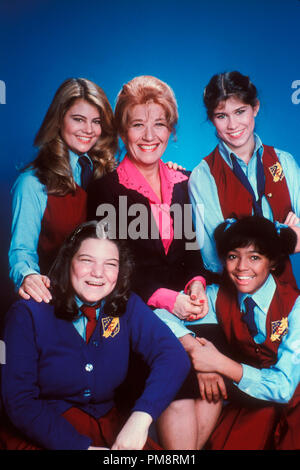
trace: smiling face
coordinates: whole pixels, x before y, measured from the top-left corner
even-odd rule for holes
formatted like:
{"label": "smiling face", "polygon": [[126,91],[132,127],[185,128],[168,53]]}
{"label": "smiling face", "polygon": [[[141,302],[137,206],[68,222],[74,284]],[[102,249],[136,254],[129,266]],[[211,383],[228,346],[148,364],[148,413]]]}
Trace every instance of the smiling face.
{"label": "smiling face", "polygon": [[133,161],[136,166],[142,168],[158,165],[159,161],[166,149],[171,132],[167,123],[165,111],[161,105],[154,103],[135,105],[129,112],[128,126],[126,134],[123,138],[123,140],[127,149],[129,158]]}
{"label": "smiling face", "polygon": [[112,241],[105,239],[86,238],[81,244],[79,249],[73,257],[71,262],[70,271],[70,278],[71,284],[77,296],[85,303],[94,303],[108,296],[114,289],[118,278],[119,268],[119,252],[117,247]]}
{"label": "smiling face", "polygon": [[246,247],[237,248],[231,251],[227,254],[225,266],[228,274],[231,280],[239,292],[252,294],[258,290],[264,283],[273,267],[273,263],[265,256],[258,252],[253,244]]}
{"label": "smiling face", "polygon": [[94,146],[101,134],[101,129],[100,114],[97,107],[82,99],[77,99],[74,103],[68,110],[64,116],[61,131],[61,135],[67,146],[78,155],[86,153]]}
{"label": "smiling face", "polygon": [[216,128],[219,137],[239,156],[244,159],[244,155],[247,154],[250,160],[254,149],[254,136],[255,118],[259,109],[259,101],[254,107],[241,101],[239,98],[232,96],[225,101],[221,101],[215,109],[212,121]]}

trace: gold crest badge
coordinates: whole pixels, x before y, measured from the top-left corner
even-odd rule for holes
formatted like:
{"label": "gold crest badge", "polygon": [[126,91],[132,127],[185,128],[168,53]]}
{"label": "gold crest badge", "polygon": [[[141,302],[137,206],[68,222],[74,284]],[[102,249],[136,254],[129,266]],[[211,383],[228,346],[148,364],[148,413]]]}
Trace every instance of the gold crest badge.
{"label": "gold crest badge", "polygon": [[278,162],[275,163],[275,164],[270,167],[269,166],[269,171],[270,171],[273,178],[273,181],[276,182],[281,181],[284,177],[284,175],[282,167],[280,163]]}
{"label": "gold crest badge", "polygon": [[120,324],[119,317],[115,317],[110,316],[102,318],[103,337],[108,338],[108,337],[112,337],[112,338],[118,334],[120,330]]}
{"label": "gold crest badge", "polygon": [[281,340],[282,336],[286,335],[288,331],[288,317],[284,317],[280,320],[278,320],[271,323],[271,329],[272,333],[270,338],[272,342],[279,341]]}

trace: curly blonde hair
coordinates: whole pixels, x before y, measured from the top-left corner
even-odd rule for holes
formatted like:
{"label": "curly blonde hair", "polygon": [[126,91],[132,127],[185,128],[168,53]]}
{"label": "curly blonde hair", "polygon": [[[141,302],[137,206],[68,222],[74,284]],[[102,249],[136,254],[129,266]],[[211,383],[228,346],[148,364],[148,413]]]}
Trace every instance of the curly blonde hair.
{"label": "curly blonde hair", "polygon": [[98,140],[88,153],[94,164],[94,178],[97,179],[106,173],[114,170],[116,166],[115,155],[118,149],[118,141],[117,132],[114,123],[113,111],[103,90],[93,82],[83,78],[70,78],[63,82],[58,89],[48,110],[41,126],[35,138],[34,145],[40,149],[36,159],[29,165],[36,170],[36,175],[39,179],[47,188],[48,194],[58,195],[62,196],[68,193],[75,191],[76,187],[69,161],[69,155],[68,148],[61,136],[60,132],[65,114],[77,99],[83,99],[95,106],[99,110],[101,122],[101,134]]}

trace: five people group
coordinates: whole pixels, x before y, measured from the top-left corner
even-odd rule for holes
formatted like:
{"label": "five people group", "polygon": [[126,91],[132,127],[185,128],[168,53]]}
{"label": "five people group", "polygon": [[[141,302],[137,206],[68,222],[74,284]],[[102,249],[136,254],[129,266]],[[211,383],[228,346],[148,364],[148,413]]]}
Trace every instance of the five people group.
{"label": "five people group", "polygon": [[[203,92],[208,117],[217,131],[219,145],[190,172],[162,162],[171,134],[175,135],[178,113],[175,95],[169,85],[152,76],[138,76],[124,85],[118,95],[114,113],[101,87],[85,79],[68,79],[59,87],[36,136],[37,156],[18,177],[13,189],[13,213],[11,247],[9,251],[10,275],[20,298],[7,313],[3,335],[7,350],[7,360],[1,371],[1,392],[4,414],[0,428],[0,446],[4,449],[251,449],[300,449],[299,424],[299,291],[288,256],[300,251],[300,170],[294,158],[288,153],[263,144],[253,128],[260,105],[255,87],[248,77],[236,71],[214,75]],[[117,165],[118,138],[125,145],[126,155]],[[131,395],[124,393],[126,382]]]}

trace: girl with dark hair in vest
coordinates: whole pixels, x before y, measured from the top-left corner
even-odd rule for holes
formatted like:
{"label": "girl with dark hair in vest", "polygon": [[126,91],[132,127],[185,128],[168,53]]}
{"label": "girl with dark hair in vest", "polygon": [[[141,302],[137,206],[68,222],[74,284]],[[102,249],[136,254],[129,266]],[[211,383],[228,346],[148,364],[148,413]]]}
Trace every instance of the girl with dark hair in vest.
{"label": "girl with dark hair in vest", "polygon": [[[169,329],[136,294],[132,293],[130,280],[133,267],[131,256],[124,241],[112,239],[110,232],[105,225],[93,221],[80,225],[65,241],[49,274],[51,282],[52,302],[48,303],[22,299],[14,303],[7,315],[4,332],[7,360],[1,369],[1,392],[8,423],[0,426],[0,448],[11,450],[48,449],[53,450],[66,449],[75,450],[104,449],[161,449],[147,437],[149,426],[169,404],[185,379],[190,366],[189,358],[181,345]],[[150,370],[145,386],[127,416],[120,414],[115,405],[115,391],[124,380],[128,369],[129,352],[131,348],[143,357]]]}
{"label": "girl with dark hair in vest", "polygon": [[104,91],[91,81],[81,78],[71,78],[63,82],[56,92],[33,144],[38,148],[37,156],[18,177],[13,188],[12,215],[12,233],[9,254],[10,276],[19,295],[26,299],[33,298],[37,301],[49,302],[51,298],[48,270],[65,238],[77,226],[86,220],[86,189],[90,178],[96,179],[115,168],[114,155],[118,148],[117,137],[113,122],[113,112]]}
{"label": "girl with dark hair in vest", "polygon": [[[298,241],[294,252],[300,251],[300,226],[299,222],[300,212],[300,169],[293,157],[288,153],[263,144],[258,136],[254,133],[255,121],[260,106],[256,88],[249,78],[236,71],[213,75],[204,92],[204,102],[209,119],[216,128],[219,144],[210,155],[203,159],[193,171],[189,181],[189,192],[193,208],[198,241],[200,245],[204,263],[206,268],[215,272],[221,272],[221,263],[217,256],[213,234],[216,227],[226,218],[253,215],[258,215],[289,225],[297,233]],[[282,280],[296,284],[289,262],[282,276]]]}
{"label": "girl with dark hair in vest", "polygon": [[[210,401],[224,401],[220,418],[206,445],[207,449],[224,450],[300,449],[300,392],[299,388],[300,374],[299,360],[300,314],[300,303],[299,290],[290,285],[278,281],[289,255],[294,250],[296,243],[296,233],[290,228],[257,215],[239,219],[228,219],[216,228],[215,237],[218,254],[225,267],[221,285],[208,285],[209,314],[202,319],[185,325],[177,323],[177,332],[175,325],[176,319],[170,319],[170,325],[186,346],[198,376],[202,399]],[[219,342],[205,338],[205,328],[217,323],[225,337]],[[209,415],[205,418],[209,433],[212,428]]]}

